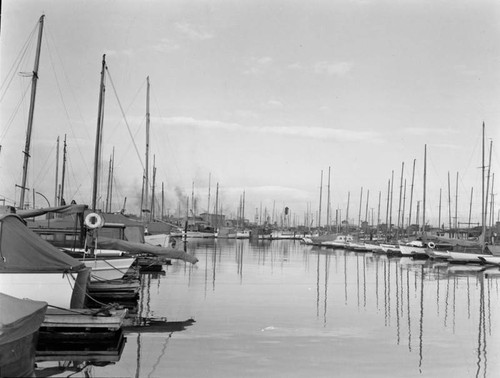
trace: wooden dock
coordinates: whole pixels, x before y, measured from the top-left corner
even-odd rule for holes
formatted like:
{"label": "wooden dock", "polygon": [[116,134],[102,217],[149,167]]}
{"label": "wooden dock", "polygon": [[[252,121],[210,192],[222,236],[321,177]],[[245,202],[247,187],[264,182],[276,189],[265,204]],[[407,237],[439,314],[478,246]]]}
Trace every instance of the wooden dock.
{"label": "wooden dock", "polygon": [[127,309],[122,309],[118,310],[114,309],[102,311],[94,309],[70,309],[48,308],[45,317],[40,329],[50,329],[61,330],[65,328],[89,330],[98,328],[99,329],[116,330],[120,329],[127,314]]}

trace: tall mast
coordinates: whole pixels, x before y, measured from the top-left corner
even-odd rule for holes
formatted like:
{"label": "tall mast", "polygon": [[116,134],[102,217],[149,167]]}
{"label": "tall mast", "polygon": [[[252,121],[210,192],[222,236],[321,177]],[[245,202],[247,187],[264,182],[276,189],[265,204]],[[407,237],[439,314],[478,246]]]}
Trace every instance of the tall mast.
{"label": "tall mast", "polygon": [[448,214],[449,227],[450,237],[451,235],[451,230],[452,226],[451,219],[451,195],[450,178],[450,174],[448,171]]}
{"label": "tall mast", "polygon": [[[149,197],[148,199],[149,189],[149,153],[150,131],[150,111],[149,107],[150,103],[150,88],[149,75],[147,78],[147,85],[146,108],[146,141],[145,164],[145,202],[146,210],[149,203]],[[149,217],[151,217],[151,212]]]}
{"label": "tall mast", "polygon": [[[411,225],[412,211],[413,195],[414,181],[415,171],[415,167],[416,159],[414,159],[413,164],[412,175],[412,179],[410,196],[410,200],[409,215],[409,223],[407,224]],[[417,221],[416,223],[418,223]]]}
{"label": "tall mast", "polygon": [[22,210],[24,207],[25,194],[27,177],[28,165],[30,154],[31,137],[32,133],[33,120],[37,85],[39,64],[41,49],[42,34],[43,30],[44,15],[42,15],[39,20],[39,30],[37,47],[35,60],[34,67],[32,75],[32,79],[30,103],[29,113],[28,120],[24,153],[23,171],[20,196],[20,202],[19,206]]}
{"label": "tall mast", "polygon": [[487,181],[485,199],[484,209],[485,229],[486,230],[488,222],[487,220],[488,218],[487,213],[488,215],[488,202],[489,194],[490,178],[492,150],[492,141],[490,141],[489,160],[488,164]]}
{"label": "tall mast", "polygon": [[425,235],[426,219],[426,185],[427,171],[426,173],[427,165],[427,146],[425,143],[424,154],[424,168],[423,189],[423,206],[422,214],[423,231]]}
{"label": "tall mast", "polygon": [[485,130],[485,125],[483,121],[482,130],[482,221],[482,246],[483,252],[484,250],[486,229],[485,220],[485,190],[484,186],[485,176],[485,135],[484,136]]}
{"label": "tall mast", "polygon": [[400,181],[400,190],[399,197],[398,216],[398,223],[397,234],[397,238],[399,238],[399,234],[401,217],[401,213],[402,197],[403,182],[404,168],[404,162],[402,162],[401,174]]}
{"label": "tall mast", "polygon": [[330,199],[330,182],[331,168],[329,165],[328,172],[328,186],[327,205],[327,228],[329,232],[330,230],[330,216],[331,218],[330,209],[331,204]]}
{"label": "tall mast", "polygon": [[99,97],[97,120],[97,126],[95,147],[94,168],[93,182],[92,199],[91,208],[94,213],[96,210],[97,192],[98,182],[98,178],[100,162],[101,142],[102,138],[102,134],[104,111],[105,87],[105,82],[104,84],[106,66],[105,57],[104,53],[102,60],[102,65],[100,82]]}
{"label": "tall mast", "polygon": [[361,187],[360,198],[359,210],[358,217],[358,227],[361,227],[361,215],[362,207],[363,191],[363,187]]}
{"label": "tall mast", "polygon": [[59,193],[58,186],[58,179],[59,159],[59,136],[57,137],[56,152],[56,163],[55,182],[55,188],[54,205],[57,206],[58,202],[58,191]]}
{"label": "tall mast", "polygon": [[155,217],[155,186],[156,174],[155,157],[153,157],[153,170],[152,187],[151,204],[150,221],[154,221]]}
{"label": "tall mast", "polygon": [[468,225],[468,229],[470,232],[471,220],[472,205],[473,195],[473,187],[471,187],[471,193],[469,209]]}
{"label": "tall mast", "polygon": [[322,199],[322,195],[323,177],[323,170],[321,170],[321,174],[320,189],[319,207],[318,220],[318,230],[320,229],[321,225],[321,217]]}
{"label": "tall mast", "polygon": [[458,186],[459,172],[457,172],[456,178],[456,182],[455,201],[455,214],[454,227],[456,231],[457,235],[455,236],[458,236],[458,195]]}
{"label": "tall mast", "polygon": [[211,173],[209,173],[208,190],[208,200],[207,209],[207,213],[210,214],[210,202],[211,186]]}
{"label": "tall mast", "polygon": [[60,205],[63,205],[64,203],[64,193],[65,181],[66,161],[66,152],[67,154],[66,146],[67,148],[66,139],[66,133],[65,135],[63,149],[63,160],[62,173],[61,184],[60,201]]}
{"label": "tall mast", "polygon": [[390,198],[390,202],[389,221],[389,225],[390,235],[392,239],[392,214],[393,196],[394,177],[394,170],[392,170],[391,179]]}

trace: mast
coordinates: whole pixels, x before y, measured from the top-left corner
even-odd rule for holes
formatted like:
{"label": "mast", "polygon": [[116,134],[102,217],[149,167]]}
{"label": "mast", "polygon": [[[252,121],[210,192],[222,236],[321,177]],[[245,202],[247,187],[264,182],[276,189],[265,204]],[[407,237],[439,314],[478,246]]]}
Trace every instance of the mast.
{"label": "mast", "polygon": [[98,178],[100,162],[101,143],[102,139],[102,134],[104,111],[105,87],[105,72],[106,68],[105,55],[104,53],[102,60],[102,65],[100,82],[99,97],[97,120],[97,126],[95,147],[94,166],[93,184],[92,197],[91,209],[94,213],[96,210],[97,192],[98,182]]}
{"label": "mast", "polygon": [[161,211],[161,220],[164,220],[164,182],[162,182],[162,194]]}
{"label": "mast", "polygon": [[471,187],[471,192],[470,203],[469,210],[468,225],[468,229],[470,232],[471,220],[472,205],[473,195],[473,187]]}
{"label": "mast", "polygon": [[424,168],[423,189],[423,204],[422,215],[423,233],[425,236],[426,218],[426,184],[427,174],[426,169],[427,171],[427,146],[425,143],[424,154]]}
{"label": "mast", "polygon": [[19,208],[24,209],[24,203],[26,186],[28,166],[29,161],[31,140],[33,121],[38,75],[38,71],[40,58],[43,27],[44,19],[45,15],[42,15],[39,20],[39,30],[35,61],[32,76],[31,94],[26,137],[24,152],[23,173],[22,177]]}
{"label": "mast", "polygon": [[152,187],[151,202],[151,206],[150,221],[154,221],[155,217],[155,185],[156,175],[155,156],[153,159],[153,178]]}
{"label": "mast", "polygon": [[208,198],[207,209],[207,213],[210,214],[210,196],[211,192],[210,194],[211,188],[211,173],[209,173],[208,188]]}
{"label": "mast", "polygon": [[60,139],[58,135],[57,139],[56,150],[56,162],[55,181],[55,191],[54,204],[57,205],[58,203],[58,191],[59,193],[58,186],[58,180],[59,160],[59,141]]}
{"label": "mast", "polygon": [[399,197],[398,216],[398,223],[397,234],[397,238],[399,238],[400,222],[401,218],[401,214],[402,194],[403,184],[404,166],[404,162],[402,162],[401,174],[400,181],[400,190]]}
{"label": "mast", "polygon": [[109,211],[110,193],[110,186],[112,174],[112,167],[111,169],[112,163],[112,158],[110,155],[110,159],[108,165],[108,173],[107,190],[105,206],[105,212],[108,213]]}
{"label": "mast", "polygon": [[321,217],[322,199],[322,194],[323,176],[323,170],[321,170],[321,174],[320,189],[319,207],[318,224],[318,230],[320,230],[321,226]]}
{"label": "mast", "polygon": [[455,217],[454,226],[457,238],[459,236],[458,231],[458,186],[459,172],[457,172],[456,179],[456,183],[455,202]]}
{"label": "mast", "polygon": [[362,207],[363,191],[363,187],[361,187],[360,198],[359,210],[358,217],[358,227],[361,227],[361,215]]}
{"label": "mast", "polygon": [[389,222],[389,227],[391,239],[392,239],[392,214],[393,196],[394,177],[394,170],[392,170],[391,179],[390,199],[390,203]]}
{"label": "mast", "polygon": [[439,200],[439,204],[438,219],[438,228],[441,228],[441,214],[442,198],[442,188],[440,188]]}
{"label": "mast", "polygon": [[[149,195],[149,153],[150,131],[150,108],[149,110],[150,102],[150,88],[149,75],[147,78],[147,85],[146,108],[146,140],[145,163],[145,202],[146,210],[149,202],[148,193]],[[149,217],[151,220],[151,212]]]}
{"label": "mast", "polygon": [[[411,226],[412,209],[413,197],[414,181],[415,171],[415,167],[416,159],[414,159],[413,164],[412,176],[411,189],[410,198],[409,217],[409,226]],[[417,224],[419,223],[417,222],[416,222]]]}
{"label": "mast", "polygon": [[66,161],[66,152],[67,154],[66,146],[67,148],[66,139],[66,133],[65,135],[63,149],[63,162],[62,171],[61,186],[60,201],[60,205],[63,205],[64,203],[64,191],[65,181]]}
{"label": "mast", "polygon": [[330,216],[331,218],[330,209],[331,204],[330,199],[330,178],[331,168],[329,165],[328,172],[328,186],[327,205],[327,227],[328,231],[331,231],[330,222]]}
{"label": "mast", "polygon": [[481,222],[482,220],[482,251],[484,251],[485,241],[485,236],[486,232],[485,227],[486,227],[485,222],[485,192],[484,187],[485,173],[485,135],[484,137],[485,129],[485,125],[483,121],[482,130],[482,217]]}
{"label": "mast", "polygon": [[109,212],[112,212],[112,202],[113,190],[114,172],[114,146],[112,151],[111,168],[111,173],[109,197]]}
{"label": "mast", "polygon": [[350,192],[348,192],[347,211],[346,209],[346,233],[348,232],[349,228],[349,217],[348,219],[349,213],[350,196]]}
{"label": "mast", "polygon": [[488,201],[489,195],[490,177],[491,165],[492,145],[492,141],[490,141],[489,159],[488,166],[487,181],[485,198],[484,209],[484,231],[485,229],[484,238],[484,242],[486,242],[486,236],[487,223],[488,216],[487,218],[488,210]]}
{"label": "mast", "polygon": [[450,238],[451,236],[451,230],[452,226],[451,221],[451,197],[450,180],[450,174],[448,171],[448,202],[449,224],[449,228]]}

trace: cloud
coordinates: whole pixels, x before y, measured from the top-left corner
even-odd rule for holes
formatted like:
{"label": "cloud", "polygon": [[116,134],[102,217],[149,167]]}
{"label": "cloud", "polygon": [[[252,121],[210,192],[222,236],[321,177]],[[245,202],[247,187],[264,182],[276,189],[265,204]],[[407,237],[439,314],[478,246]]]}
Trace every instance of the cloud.
{"label": "cloud", "polygon": [[445,129],[435,128],[412,127],[408,128],[405,128],[403,131],[408,134],[418,136],[448,136],[452,134],[458,134],[458,131],[450,128]]}
{"label": "cloud", "polygon": [[213,34],[210,33],[206,31],[201,28],[188,23],[179,22],[174,25],[177,30],[189,38],[193,40],[205,40],[210,39],[214,37]]}
{"label": "cloud", "polygon": [[248,68],[243,71],[244,74],[258,75],[263,73],[270,67],[273,62],[273,58],[266,56],[262,57],[252,57],[247,63]]}
{"label": "cloud", "polygon": [[278,100],[270,99],[266,104],[267,107],[270,108],[282,108],[284,106],[282,102]]}
{"label": "cloud", "polygon": [[197,127],[205,129],[231,131],[240,133],[242,132],[263,134],[268,136],[272,135],[324,140],[329,139],[339,142],[361,142],[368,141],[372,143],[378,143],[383,141],[382,137],[379,133],[372,131],[362,131],[317,127],[293,126],[246,126],[236,123],[232,123],[208,120],[199,120],[189,117],[173,117],[165,119],[161,119],[157,122],[163,121],[172,126],[193,127]]}
{"label": "cloud", "polygon": [[467,65],[461,64],[454,66],[455,71],[460,75],[469,76],[479,76],[480,74],[480,72],[479,71],[466,66]]}
{"label": "cloud", "polygon": [[343,76],[350,72],[351,68],[352,68],[352,64],[348,62],[330,62],[322,61],[314,64],[313,67],[313,71],[317,74],[325,74],[330,75]]}
{"label": "cloud", "polygon": [[301,70],[303,68],[301,64],[297,62],[290,64],[287,66],[288,69],[293,70]]}
{"label": "cloud", "polygon": [[170,52],[175,50],[179,50],[180,46],[174,42],[166,38],[162,38],[157,44],[151,46],[152,49],[158,52]]}

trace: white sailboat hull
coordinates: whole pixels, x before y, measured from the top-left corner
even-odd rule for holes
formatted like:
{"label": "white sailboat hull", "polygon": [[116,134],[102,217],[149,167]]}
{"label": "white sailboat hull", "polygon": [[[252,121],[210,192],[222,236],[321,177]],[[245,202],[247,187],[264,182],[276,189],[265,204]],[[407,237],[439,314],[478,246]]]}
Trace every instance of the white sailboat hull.
{"label": "white sailboat hull", "polygon": [[53,273],[0,273],[0,291],[5,294],[22,299],[28,298],[28,299],[47,302],[50,305],[66,308],[70,308],[73,291],[77,276],[77,273],[66,273],[57,272]]}
{"label": "white sailboat hull", "polygon": [[135,260],[135,258],[130,258],[125,258],[101,259],[100,258],[92,259],[81,259],[80,261],[84,262],[86,266],[92,268],[91,281],[113,280],[120,279],[125,275]]}

